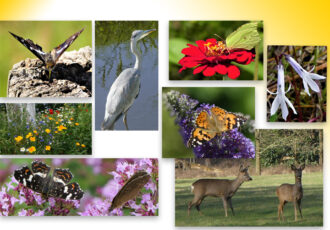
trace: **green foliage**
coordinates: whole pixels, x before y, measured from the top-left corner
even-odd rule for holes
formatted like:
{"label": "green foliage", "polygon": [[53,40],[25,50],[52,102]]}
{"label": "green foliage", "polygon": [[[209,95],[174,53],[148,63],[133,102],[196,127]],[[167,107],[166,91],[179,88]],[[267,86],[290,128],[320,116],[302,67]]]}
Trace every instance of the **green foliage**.
{"label": "green foliage", "polygon": [[0,24],[0,38],[1,42],[0,63],[0,97],[6,97],[7,91],[7,83],[9,71],[15,63],[16,63],[27,58],[36,58],[33,54],[9,34],[8,31],[12,32],[26,39],[30,39],[34,42],[43,47],[43,50],[47,52],[56,47],[63,42],[70,36],[81,29],[85,28],[84,32],[74,42],[69,48],[68,51],[73,50],[77,50],[82,47],[87,46],[92,47],[92,27],[90,21],[2,21]]}
{"label": "green foliage", "polygon": [[271,165],[282,164],[290,165],[295,163],[318,164],[320,159],[320,154],[322,150],[320,148],[320,141],[321,143],[320,137],[322,130],[312,129],[303,129],[299,130],[295,129],[259,129],[260,150],[260,154],[261,164],[266,167]]}
{"label": "green foliage", "polygon": [[200,216],[194,206],[189,217],[187,215],[187,209],[188,203],[193,199],[193,195],[190,190],[190,186],[197,179],[177,179],[175,183],[175,225],[178,226],[323,226],[323,174],[318,172],[316,173],[303,174],[303,182],[304,196],[302,200],[302,210],[304,218],[296,222],[294,220],[294,212],[292,203],[287,203],[284,209],[285,222],[279,222],[277,219],[277,212],[278,200],[276,196],[276,187],[284,183],[294,183],[294,178],[293,174],[270,175],[260,176],[252,176],[253,180],[245,183],[241,186],[233,197],[232,202],[235,213],[235,217],[228,206],[228,218],[225,217],[221,198],[209,197],[205,198],[201,206],[202,216]]}
{"label": "green foliage", "polygon": [[[135,30],[143,30],[154,29],[158,30],[158,21],[95,21],[95,34],[96,46],[112,45],[116,46],[123,42],[130,40],[132,32]],[[146,41],[152,38],[156,37],[156,33],[152,33],[145,38]]]}
{"label": "green foliage", "polygon": [[172,64],[180,66],[179,65],[178,63],[180,59],[184,57],[184,56],[181,52],[182,49],[185,48],[188,43],[189,43],[188,40],[181,38],[172,38],[174,39],[170,39],[169,44],[169,62]]}
{"label": "green foliage", "polygon": [[2,108],[0,111],[0,154],[34,154],[59,155],[68,154],[72,155],[91,154],[92,136],[92,130],[91,126],[92,114],[91,115],[92,108],[91,104],[41,104],[36,106],[36,119],[35,123],[31,122],[27,119],[27,115],[26,111],[18,112],[15,117],[11,117],[10,123],[7,118],[9,110],[7,111]]}

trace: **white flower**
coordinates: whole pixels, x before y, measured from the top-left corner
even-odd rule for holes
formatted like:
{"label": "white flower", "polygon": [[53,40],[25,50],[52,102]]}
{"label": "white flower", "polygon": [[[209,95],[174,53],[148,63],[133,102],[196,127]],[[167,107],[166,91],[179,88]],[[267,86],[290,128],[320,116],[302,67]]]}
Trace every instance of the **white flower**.
{"label": "white flower", "polygon": [[25,152],[26,150],[23,146],[21,149],[20,147],[20,152]]}
{"label": "white flower", "polygon": [[320,92],[320,90],[318,84],[313,80],[322,80],[326,78],[326,77],[311,72],[315,69],[314,68],[309,72],[302,68],[302,66],[298,63],[289,55],[286,55],[285,53],[285,58],[302,79],[303,81],[304,88],[307,94],[310,96],[309,90],[309,86],[314,92]]}
{"label": "white flower", "polygon": [[288,115],[288,109],[286,104],[288,104],[295,114],[297,114],[295,109],[292,104],[285,95],[291,88],[291,84],[288,89],[286,93],[285,90],[284,71],[283,65],[280,62],[278,66],[277,65],[278,71],[277,89],[277,93],[273,93],[267,90],[269,93],[276,96],[272,104],[271,111],[271,115],[275,114],[279,107],[280,105],[281,107],[282,113],[282,117],[285,121]]}

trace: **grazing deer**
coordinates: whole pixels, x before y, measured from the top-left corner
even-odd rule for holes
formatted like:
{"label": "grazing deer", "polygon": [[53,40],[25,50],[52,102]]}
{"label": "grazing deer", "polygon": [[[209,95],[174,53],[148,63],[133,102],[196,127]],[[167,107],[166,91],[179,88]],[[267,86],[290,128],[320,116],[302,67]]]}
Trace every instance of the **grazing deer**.
{"label": "grazing deer", "polygon": [[302,171],[305,167],[305,163],[303,165],[297,168],[296,166],[292,165],[291,164],[291,169],[294,171],[295,175],[295,184],[283,184],[278,187],[276,191],[279,200],[278,211],[278,220],[281,221],[281,216],[283,220],[284,221],[283,211],[284,205],[288,202],[293,202],[295,215],[295,221],[297,221],[297,206],[298,206],[301,218],[302,218],[301,205],[301,201],[303,197],[302,178]]}
{"label": "grazing deer", "polygon": [[233,180],[223,179],[202,179],[198,180],[191,185],[193,194],[194,192],[194,197],[192,201],[188,205],[188,217],[190,214],[190,210],[193,205],[195,205],[197,210],[201,215],[200,206],[204,198],[208,196],[220,197],[222,198],[225,211],[225,216],[227,217],[227,208],[228,203],[232,211],[232,214],[235,215],[231,200],[232,196],[233,196],[244,181],[251,181],[252,179],[248,173],[248,167],[244,168],[241,164],[237,178]]}

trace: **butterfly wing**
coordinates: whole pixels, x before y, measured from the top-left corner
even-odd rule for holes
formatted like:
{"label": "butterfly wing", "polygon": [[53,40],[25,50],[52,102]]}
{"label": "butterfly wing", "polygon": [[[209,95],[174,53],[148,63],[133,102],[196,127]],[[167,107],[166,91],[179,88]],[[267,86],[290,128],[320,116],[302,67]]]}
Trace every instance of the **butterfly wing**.
{"label": "butterfly wing", "polygon": [[71,36],[63,43],[58,46],[54,49],[55,51],[55,57],[54,55],[55,62],[56,62],[69,46],[76,40],[79,35],[83,32],[84,28],[82,29]]}
{"label": "butterfly wing", "polygon": [[138,195],[140,191],[149,180],[151,177],[147,172],[143,171],[139,171],[134,174],[124,185],[116,195],[113,199],[112,202],[109,212],[124,205],[124,204],[130,200],[134,199]]}
{"label": "butterfly wing", "polygon": [[63,198],[61,199],[70,200],[77,200],[82,198],[84,193],[81,189],[78,183],[75,182],[68,184],[71,180],[73,177],[72,173],[67,169],[63,169],[57,168],[54,171],[53,175],[53,179],[49,189],[48,195],[52,197]]}
{"label": "butterfly wing", "polygon": [[235,31],[230,34],[226,39],[226,44],[229,49],[243,49],[250,50],[256,46],[260,41],[261,40],[259,34],[257,30],[258,22],[252,22],[241,25],[236,31]]}
{"label": "butterfly wing", "polygon": [[217,107],[213,107],[211,110],[211,113],[214,118],[216,121],[216,125],[219,133],[220,133],[240,127],[246,120],[246,118],[237,114],[232,113],[225,110],[221,108]]}
{"label": "butterfly wing", "polygon": [[33,172],[32,187],[30,188],[37,192],[42,193],[48,192],[46,191],[45,190],[45,184],[51,168],[47,165],[44,163],[40,161],[35,161],[33,162],[32,163],[32,167],[31,167]]}
{"label": "butterfly wing", "polygon": [[198,145],[202,145],[204,141],[205,142],[210,140],[216,136],[216,132],[214,132],[212,125],[212,123],[209,117],[209,115],[207,111],[201,111],[198,115],[195,121],[196,128],[192,130],[191,136],[187,143],[188,148],[189,147],[195,147]]}
{"label": "butterfly wing", "polygon": [[25,39],[11,32],[8,32],[16,39],[28,49],[38,58],[44,63],[45,63],[45,57],[46,53],[42,51],[42,47],[37,44],[35,44],[32,40],[28,39]]}

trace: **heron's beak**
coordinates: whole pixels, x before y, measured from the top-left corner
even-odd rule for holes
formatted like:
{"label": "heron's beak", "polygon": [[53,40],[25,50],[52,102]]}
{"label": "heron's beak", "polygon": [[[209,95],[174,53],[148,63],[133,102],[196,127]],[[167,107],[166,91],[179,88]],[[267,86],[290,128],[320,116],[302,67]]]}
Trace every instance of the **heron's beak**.
{"label": "heron's beak", "polygon": [[147,36],[153,32],[157,30],[155,29],[149,29],[151,30],[147,30],[143,31],[139,39],[139,40]]}

